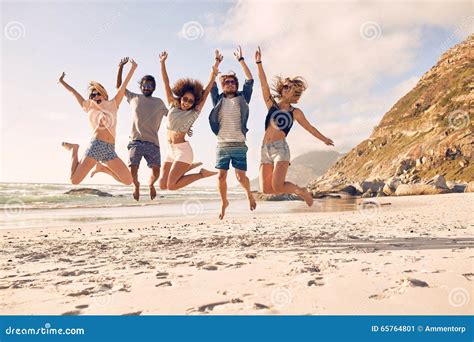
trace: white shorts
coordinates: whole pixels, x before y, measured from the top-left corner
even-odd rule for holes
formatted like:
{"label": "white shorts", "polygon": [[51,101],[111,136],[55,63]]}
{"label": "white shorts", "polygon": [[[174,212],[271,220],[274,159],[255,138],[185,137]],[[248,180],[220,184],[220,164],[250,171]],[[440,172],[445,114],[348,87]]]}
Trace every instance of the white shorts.
{"label": "white shorts", "polygon": [[193,151],[190,144],[187,140],[186,142],[175,144],[168,144],[168,147],[165,162],[171,162],[178,161],[183,162],[188,164],[192,164],[193,160]]}

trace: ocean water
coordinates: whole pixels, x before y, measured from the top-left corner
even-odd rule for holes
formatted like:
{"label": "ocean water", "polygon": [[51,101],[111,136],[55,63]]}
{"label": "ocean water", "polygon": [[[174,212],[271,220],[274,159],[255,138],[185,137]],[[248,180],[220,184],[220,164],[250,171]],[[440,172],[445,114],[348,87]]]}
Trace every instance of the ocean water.
{"label": "ocean water", "polygon": [[[149,197],[149,190],[147,186],[141,187],[141,195],[139,203],[132,198],[133,187],[121,185],[85,185],[55,184],[27,183],[0,183],[0,209],[8,210],[23,209],[21,210],[38,209],[85,208],[96,208],[153,205],[160,204],[190,199],[203,201],[210,200],[218,200],[219,196],[216,188],[186,187],[185,189],[176,191],[164,191],[157,189],[157,197],[152,202]],[[93,188],[113,195],[113,197],[100,197],[96,195],[86,194],[79,195],[75,194],[66,194],[67,191],[82,188]],[[228,194],[230,199],[245,199],[244,193],[239,189],[229,189]]]}
{"label": "ocean water", "polygon": [[[170,217],[180,220],[212,217],[216,218],[220,207],[220,199],[216,188],[210,188],[188,187],[179,191],[165,191],[157,190],[157,197],[152,202],[149,197],[149,191],[146,186],[141,188],[141,195],[139,203],[132,198],[132,187],[119,185],[84,185],[16,183],[0,183],[0,229],[7,229],[61,226],[79,226],[86,223],[111,222],[129,222],[144,219],[159,222],[161,218]],[[227,217],[237,218],[243,215],[277,214],[297,212],[311,212],[357,210],[356,200],[327,199],[315,200],[315,205],[309,209],[303,201],[259,202],[255,212],[250,212],[244,192],[239,188],[230,188],[227,193],[231,204],[227,211]],[[113,195],[113,197],[103,197],[87,194],[77,195],[65,194],[68,190],[82,188],[93,188]]]}

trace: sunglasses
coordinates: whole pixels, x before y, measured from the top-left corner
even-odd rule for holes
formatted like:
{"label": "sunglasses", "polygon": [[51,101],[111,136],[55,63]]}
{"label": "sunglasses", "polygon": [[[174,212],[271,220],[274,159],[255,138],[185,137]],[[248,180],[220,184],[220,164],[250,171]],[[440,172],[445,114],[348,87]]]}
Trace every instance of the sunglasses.
{"label": "sunglasses", "polygon": [[226,85],[234,85],[236,84],[235,80],[225,80],[224,83]]}
{"label": "sunglasses", "polygon": [[90,95],[90,99],[94,99],[96,97],[102,95],[98,92],[92,92]]}
{"label": "sunglasses", "polygon": [[151,84],[143,84],[142,87],[143,89],[148,90],[153,90],[154,88],[155,87]]}
{"label": "sunglasses", "polygon": [[283,90],[288,90],[292,88],[292,85],[285,84],[284,86],[283,84]]}
{"label": "sunglasses", "polygon": [[190,104],[188,105],[193,105],[195,100],[191,98],[186,97],[188,96],[183,96],[181,100],[185,103]]}

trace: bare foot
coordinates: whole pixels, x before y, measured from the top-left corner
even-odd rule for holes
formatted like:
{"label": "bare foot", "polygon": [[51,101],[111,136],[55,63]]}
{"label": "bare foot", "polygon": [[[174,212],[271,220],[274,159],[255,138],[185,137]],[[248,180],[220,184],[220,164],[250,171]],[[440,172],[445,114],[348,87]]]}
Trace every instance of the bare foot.
{"label": "bare foot", "polygon": [[247,193],[248,202],[249,200],[250,209],[251,211],[255,210],[257,205],[255,199],[251,193],[249,193],[248,195]]}
{"label": "bare foot", "polygon": [[140,193],[140,183],[137,181],[134,185],[133,198],[137,201],[139,201]]}
{"label": "bare foot", "polygon": [[204,168],[201,168],[200,172],[199,173],[202,177],[203,178],[211,177],[212,176],[217,174],[219,172],[213,171],[211,171]]}
{"label": "bare foot", "polygon": [[150,186],[149,184],[150,192],[150,196],[151,200],[154,200],[155,199],[157,194],[156,195],[156,190],[153,184],[151,184]]}
{"label": "bare foot", "polygon": [[79,147],[79,145],[78,144],[74,144],[65,142],[62,142],[62,145],[65,149],[70,151],[71,150],[78,149]]}
{"label": "bare foot", "polygon": [[304,199],[304,200],[309,207],[311,207],[313,204],[313,198],[311,193],[306,190],[308,189],[304,188],[300,188],[300,190],[297,190],[295,193]]}
{"label": "bare foot", "polygon": [[204,163],[200,162],[195,162],[197,163],[192,163],[189,167],[187,171],[189,171],[193,169],[202,165]]}
{"label": "bare foot", "polygon": [[100,172],[104,172],[106,168],[99,162],[97,162],[96,165],[95,169],[91,172],[91,177],[90,175],[91,179],[95,174]]}
{"label": "bare foot", "polygon": [[221,209],[219,215],[219,219],[221,220],[223,219],[225,215],[225,211],[226,209],[229,205],[229,202],[226,198],[226,200],[222,202]]}

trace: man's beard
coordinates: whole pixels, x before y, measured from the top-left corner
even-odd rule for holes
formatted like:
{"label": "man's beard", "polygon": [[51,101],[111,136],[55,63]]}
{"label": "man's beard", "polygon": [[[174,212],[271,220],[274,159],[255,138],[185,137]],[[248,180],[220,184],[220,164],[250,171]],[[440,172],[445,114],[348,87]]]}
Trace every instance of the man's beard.
{"label": "man's beard", "polygon": [[142,91],[143,95],[147,97],[150,97],[153,93],[153,91],[148,91],[144,90],[146,91]]}
{"label": "man's beard", "polygon": [[224,94],[227,95],[235,95],[237,91],[235,90],[231,90],[233,91],[224,91]]}

